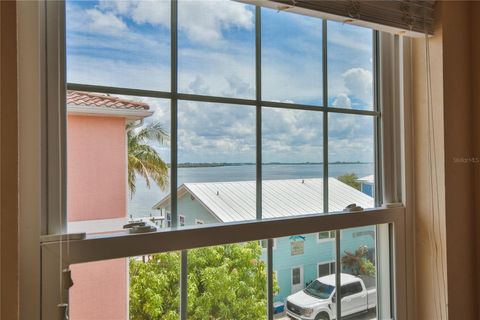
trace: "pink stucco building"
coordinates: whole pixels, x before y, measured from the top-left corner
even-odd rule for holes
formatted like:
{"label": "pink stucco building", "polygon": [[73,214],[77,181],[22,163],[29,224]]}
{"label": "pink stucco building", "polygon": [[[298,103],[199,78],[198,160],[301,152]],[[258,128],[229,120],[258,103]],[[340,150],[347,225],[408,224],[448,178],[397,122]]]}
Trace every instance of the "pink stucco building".
{"label": "pink stucco building", "polygon": [[[126,124],[133,121],[140,121],[153,113],[147,104],[112,96],[74,91],[67,91],[67,100],[68,119],[67,128],[67,187],[68,191],[67,206],[69,232],[78,232],[97,233],[121,229],[127,220],[127,203],[128,199],[127,180],[127,155]],[[70,318],[74,320],[128,320],[128,269],[127,258],[71,266],[74,285],[70,290]]]}

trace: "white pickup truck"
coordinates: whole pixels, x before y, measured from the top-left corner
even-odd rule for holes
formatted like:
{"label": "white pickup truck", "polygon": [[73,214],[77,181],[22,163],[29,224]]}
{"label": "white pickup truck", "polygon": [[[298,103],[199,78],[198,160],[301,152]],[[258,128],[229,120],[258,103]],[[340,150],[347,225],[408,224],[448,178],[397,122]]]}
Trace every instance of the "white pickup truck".
{"label": "white pickup truck", "polygon": [[[336,318],[335,283],[335,274],[322,277],[315,280],[304,289],[287,297],[286,302],[286,311],[289,318],[297,320],[330,320]],[[377,296],[375,287],[368,289],[362,279],[352,275],[341,273],[340,281],[341,285],[341,294],[342,298],[341,305],[341,316],[343,317],[366,311],[376,307]]]}

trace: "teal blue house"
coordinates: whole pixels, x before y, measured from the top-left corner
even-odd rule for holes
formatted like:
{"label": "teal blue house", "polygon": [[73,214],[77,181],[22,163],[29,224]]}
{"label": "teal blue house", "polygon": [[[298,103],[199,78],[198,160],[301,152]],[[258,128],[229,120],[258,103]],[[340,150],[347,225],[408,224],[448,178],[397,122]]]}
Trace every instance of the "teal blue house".
{"label": "teal blue house", "polygon": [[360,184],[360,190],[364,193],[373,197],[375,191],[374,186],[374,177],[373,175],[369,175],[369,176],[362,177],[357,180]]}
{"label": "teal blue house", "polygon": [[[178,225],[188,225],[255,220],[256,213],[255,181],[235,181],[233,182],[186,183],[178,187]],[[300,290],[318,277],[330,274],[335,272],[335,233],[327,231],[318,233],[279,238],[274,240],[273,255],[273,269],[279,285],[279,291],[275,297],[275,301],[283,301],[287,296]],[[285,217],[323,212],[323,179],[311,179],[268,180],[262,183],[263,203],[262,213],[264,218]],[[330,211],[342,211],[348,204],[355,203],[364,208],[373,207],[374,202],[371,196],[347,185],[334,178],[329,178],[329,199]],[[342,255],[355,252],[359,247],[366,247],[371,260],[374,261],[375,227],[353,228],[341,231],[341,249]],[[155,205],[154,209],[160,210],[165,213],[165,227],[170,226],[170,197],[167,196]],[[266,248],[262,256],[266,260]],[[262,246],[265,247],[266,241],[262,241]]]}

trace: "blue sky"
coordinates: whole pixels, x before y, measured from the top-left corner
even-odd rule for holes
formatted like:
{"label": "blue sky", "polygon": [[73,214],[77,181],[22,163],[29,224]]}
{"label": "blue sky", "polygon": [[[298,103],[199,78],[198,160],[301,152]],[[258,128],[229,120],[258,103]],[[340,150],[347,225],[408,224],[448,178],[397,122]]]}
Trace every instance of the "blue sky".
{"label": "blue sky", "polygon": [[[170,89],[170,6],[168,1],[126,1],[67,1],[67,79],[71,82],[167,91]],[[228,1],[198,0],[179,2],[179,88],[181,92],[243,98],[255,98],[255,25],[254,6]],[[262,8],[262,99],[317,105],[322,105],[322,23],[320,19]],[[255,107],[210,104],[184,101],[179,103],[179,162],[255,162]],[[343,108],[372,109],[372,31],[336,22],[328,22],[328,85],[329,105]],[[320,162],[322,158],[322,114],[318,112],[271,109],[263,110],[263,147],[264,161],[294,162]],[[346,115],[330,115],[329,120],[329,152],[331,161],[373,161],[373,120],[369,117]],[[134,97],[150,104],[155,113],[149,121],[160,121],[169,130],[169,100]],[[163,156],[169,158],[168,146],[155,146]]]}

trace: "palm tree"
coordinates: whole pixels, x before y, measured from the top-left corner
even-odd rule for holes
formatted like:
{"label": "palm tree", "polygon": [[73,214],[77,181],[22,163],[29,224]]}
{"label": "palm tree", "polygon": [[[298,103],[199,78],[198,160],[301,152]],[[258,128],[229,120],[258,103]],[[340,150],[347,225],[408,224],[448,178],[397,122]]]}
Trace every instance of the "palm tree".
{"label": "palm tree", "polygon": [[368,247],[366,246],[361,246],[353,253],[354,252],[345,251],[345,255],[342,257],[341,261],[344,266],[350,269],[353,274],[357,276],[361,274],[362,270],[362,266],[366,259],[368,255]]}
{"label": "palm tree", "polygon": [[147,143],[152,142],[157,142],[163,145],[168,139],[168,135],[158,122],[154,122],[145,126],[138,130],[135,130],[135,124],[131,123],[127,125],[126,129],[127,133],[128,153],[128,189],[132,197],[136,190],[136,176],[138,175],[144,178],[149,189],[152,181],[158,185],[163,191],[168,185],[168,166],[153,147]]}

